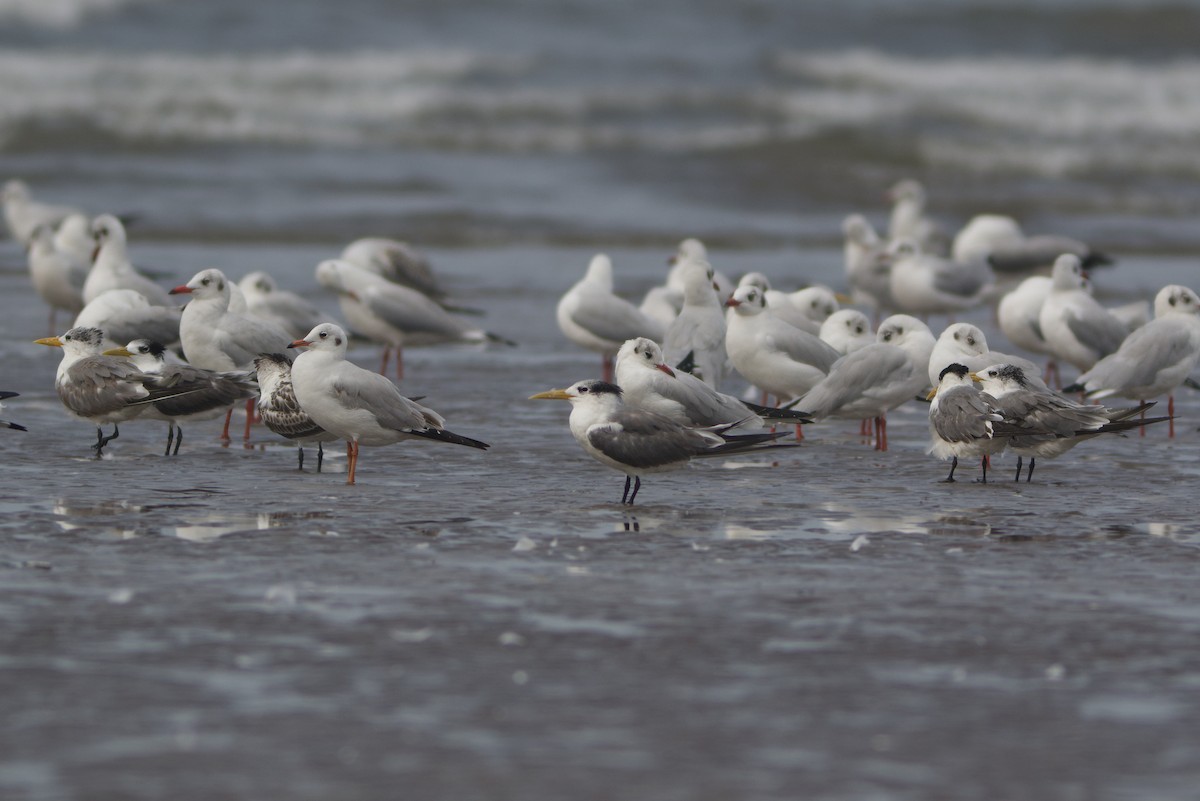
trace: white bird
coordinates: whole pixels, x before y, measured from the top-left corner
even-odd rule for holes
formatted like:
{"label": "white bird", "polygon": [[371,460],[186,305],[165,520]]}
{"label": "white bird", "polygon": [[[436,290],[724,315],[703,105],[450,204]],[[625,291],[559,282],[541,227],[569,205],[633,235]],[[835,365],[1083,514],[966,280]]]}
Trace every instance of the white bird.
{"label": "white bird", "polygon": [[498,342],[509,345],[513,343],[497,335],[478,328],[452,315],[435,301],[418,291],[389,281],[346,260],[324,260],[317,265],[316,278],[322,286],[337,293],[343,315],[351,328],[384,346],[380,374],[386,372],[389,351],[395,349],[397,379],[403,376],[403,347],[414,344]]}
{"label": "white bird", "polygon": [[41,203],[34,200],[27,184],[18,179],[12,179],[5,183],[2,192],[3,214],[7,228],[11,236],[23,246],[28,246],[34,231],[39,225],[45,225],[53,229],[67,216],[78,211],[73,207]]}
{"label": "white bird", "polygon": [[[1036,386],[1030,382],[1021,368],[1014,365],[998,364],[971,374],[971,378],[980,383],[980,389],[991,398],[990,404],[1007,422],[1035,432],[1008,437],[1008,448],[1019,456],[1015,480],[1020,481],[1023,457],[1030,457],[1026,482],[1031,481],[1037,458],[1056,458],[1083,441],[1105,433],[1116,433],[1142,425],[1143,421],[1128,419],[1154,405],[1147,403],[1133,409],[1115,410],[1099,405],[1078,404],[1057,393]],[[1144,423],[1161,422],[1168,418],[1150,419]]]}
{"label": "white bird", "polygon": [[1128,333],[1123,324],[1091,296],[1086,285],[1086,278],[1079,258],[1072,254],[1063,254],[1056,259],[1052,272],[1052,287],[1042,306],[1039,316],[1039,324],[1048,348],[1057,359],[1070,363],[1081,371],[1087,371],[1100,359],[1116,351]]}
{"label": "white bird", "polygon": [[1169,437],[1174,435],[1174,390],[1184,382],[1200,360],[1200,297],[1190,288],[1179,285],[1169,285],[1160,290],[1155,297],[1155,319],[1130,334],[1116,352],[1100,360],[1079,378],[1078,386],[1067,389],[1083,388],[1091,398],[1098,399],[1115,396],[1144,401],[1168,394],[1168,415],[1171,419]]}
{"label": "white bird", "polygon": [[940,255],[946,253],[949,245],[946,234],[939,224],[924,213],[927,200],[924,187],[917,180],[907,179],[897,183],[889,190],[888,195],[893,204],[889,219],[888,236],[891,242],[903,239],[913,240],[925,253]]}
{"label": "white bird", "polygon": [[683,299],[682,291],[663,285],[649,287],[638,307],[639,311],[660,324],[664,331],[674,320],[682,307]]}
{"label": "white bird", "polygon": [[135,339],[146,339],[170,345],[178,342],[182,309],[175,306],[153,306],[142,294],[130,289],[114,289],[103,292],[85,306],[75,319],[73,325],[77,326],[98,328],[104,332],[106,347],[112,348]]}
{"label": "white bird", "polygon": [[623,404],[621,387],[604,381],[587,380],[578,382],[565,389],[556,389],[532,395],[531,399],[568,399],[572,404],[569,422],[571,432],[584,451],[598,461],[627,475],[621,504],[633,505],[644,475],[680,469],[693,458],[717,456],[781,447],[793,447],[794,443],[768,444],[784,434],[766,433],[736,435],[727,433],[731,425],[702,428],[687,427],[661,414]]}
{"label": "white bird", "polygon": [[726,319],[714,282],[714,273],[711,266],[705,261],[690,259],[678,266],[684,289],[684,304],[678,316],[665,333],[662,347],[665,359],[675,366],[690,357],[694,367],[693,374],[714,388],[721,384],[728,370],[728,359],[725,342],[726,332]]}
{"label": "white bird", "polygon": [[626,340],[642,336],[660,342],[666,329],[658,322],[643,313],[631,303],[613,293],[613,265],[606,254],[597,254],[590,262],[585,275],[562,296],[556,308],[556,318],[559,327],[568,340],[580,346],[601,354],[605,380],[612,378],[612,359]]}
{"label": "white bird", "polygon": [[[154,402],[188,394],[193,390],[160,386],[159,377],[140,370],[129,360],[102,354],[104,335],[99,329],[74,327],[62,335],[36,340],[36,344],[62,348],[63,355],[56,372],[56,390],[65,408],[74,416],[97,425],[97,442],[92,447],[100,459],[104,447],[113,439],[119,437],[119,423],[138,417]],[[113,434],[105,438],[102,425],[113,423]]]}
{"label": "white bird", "polygon": [[55,249],[68,257],[86,273],[91,267],[95,250],[95,243],[91,229],[91,221],[85,214],[77,212],[69,215],[60,222],[54,233]]}
{"label": "white bird", "polygon": [[1061,235],[1044,235],[1026,236],[1015,219],[1002,215],[984,214],[973,217],[956,236],[952,250],[952,258],[961,263],[986,263],[999,273],[1018,273],[1051,267],[1058,256],[1064,253],[1072,253],[1078,256],[1085,267],[1097,266],[1111,263],[1111,259],[1079,240]]}
{"label": "white bird", "polygon": [[982,214],[972,217],[964,227],[955,235],[951,250],[951,258],[958,263],[969,264],[986,264],[990,255],[998,249],[1016,247],[1025,241],[1025,235],[1018,222],[1010,216],[995,214]]}
{"label": "white bird", "polygon": [[730,395],[721,393],[690,373],[674,370],[664,362],[662,350],[657,343],[645,338],[635,338],[624,343],[617,356],[615,370],[617,384],[621,387],[625,403],[666,416],[683,425],[698,427],[730,425],[739,430],[762,429],[766,420],[796,424],[811,422],[808,417],[786,409],[776,409],[748,404]]}
{"label": "white bird", "polygon": [[959,458],[981,458],[982,482],[986,483],[988,457],[1003,450],[1010,436],[1035,433],[1004,422],[1004,417],[992,407],[990,397],[977,389],[967,367],[958,363],[947,366],[941,373],[937,385],[930,393],[929,417],[931,444],[927,452],[942,460],[953,458],[951,470],[944,482],[955,482],[954,474]]}
{"label": "white bird", "polygon": [[910,239],[899,239],[888,246],[891,260],[890,289],[893,301],[899,310],[913,315],[946,314],[967,310],[980,304],[994,286],[994,275],[988,265],[974,264],[960,264],[949,259],[923,252]]}
{"label": "white bird", "polygon": [[936,386],[944,369],[954,363],[962,364],[970,370],[979,370],[996,363],[1009,363],[1019,365],[1030,376],[1036,376],[1038,368],[1031,362],[1018,356],[1001,353],[990,350],[984,332],[977,326],[967,323],[956,323],[949,326],[940,334],[929,358],[928,377],[931,385]]}
{"label": "white bird", "polygon": [[[222,271],[211,268],[198,272],[188,283],[171,289],[171,294],[188,294],[192,297],[183,310],[180,325],[180,338],[184,354],[190,364],[203,369],[221,372],[253,370],[253,360],[259,354],[283,351],[293,339],[282,328],[267,321],[230,311],[230,283]],[[253,399],[247,401],[244,439],[248,441],[253,415]],[[226,415],[222,439],[229,440],[228,429],[233,408]]]}
{"label": "white bird", "polygon": [[729,322],[726,341],[727,351],[734,368],[748,381],[763,391],[777,396],[781,402],[803,396],[823,379],[840,354],[820,339],[785,323],[764,312],[766,307],[762,293],[756,287],[744,287],[736,291],[728,303],[737,312]]}
{"label": "white bird", "polygon": [[127,358],[140,370],[147,374],[158,376],[157,386],[187,392],[179,396],[153,401],[141,416],[168,422],[168,436],[165,455],[177,455],[183,436],[181,423],[213,419],[230,409],[239,400],[258,398],[258,387],[250,374],[241,372],[218,372],[166,361],[166,348],[159,343],[143,339],[135,339],[123,347],[105,350],[103,355]]}
{"label": "white bird", "polygon": [[818,334],[820,339],[828,344],[842,356],[876,342],[876,337],[871,328],[870,320],[861,312],[855,309],[841,309],[832,314],[821,324]]}
{"label": "white bird", "polygon": [[128,258],[126,232],[121,222],[113,215],[103,214],[93,219],[91,228],[96,247],[92,267],[83,288],[84,301],[89,303],[102,293],[111,289],[132,289],[144,295],[152,305],[166,306],[171,305],[167,292],[147,277],[137,272]]}
{"label": "white bird", "polygon": [[299,337],[322,322],[332,322],[316,306],[296,293],[280,289],[274,278],[264,271],[254,271],[243,277],[237,284],[245,297],[248,313],[272,320],[294,337]]}
{"label": "white bird", "polygon": [[[27,431],[27,428],[19,424],[0,419],[0,427],[16,430]],[[17,397],[20,393],[9,391],[0,391],[0,409],[3,409],[4,405],[2,401],[13,397]]]}
{"label": "white bird", "polygon": [[304,459],[304,445],[315,442],[318,446],[317,472],[321,472],[323,457],[323,443],[338,440],[338,436],[324,430],[300,406],[295,394],[291,377],[291,362],[280,352],[259,355],[254,361],[259,387],[258,411],[264,425],[271,431],[297,443],[298,449],[298,469],[303,471]]}
{"label": "white bird", "polygon": [[[668,258],[668,264],[672,265],[672,269],[668,273],[667,286],[675,290],[679,293],[681,305],[684,288],[682,265],[689,261],[702,261],[711,265],[706,246],[697,238],[688,238],[683,240],[678,244],[676,252]],[[728,277],[718,270],[714,269],[713,280],[720,300],[723,305],[732,294],[736,286]]]}
{"label": "white bird", "polygon": [[445,293],[434,275],[428,259],[408,243],[398,240],[380,237],[367,237],[355,240],[344,248],[339,258],[393,282],[407,287],[436,300],[444,299]]}
{"label": "white bird", "polygon": [[68,254],[61,252],[56,248],[53,229],[46,225],[39,225],[34,229],[28,250],[28,268],[34,289],[49,308],[49,325],[52,333],[55,329],[56,312],[61,309],[73,315],[78,314],[84,306],[82,289],[88,273],[87,267],[76,263]]}
{"label": "white bird", "polygon": [[860,305],[869,305],[877,313],[882,310],[895,308],[895,304],[891,295],[890,282],[891,263],[887,253],[887,243],[879,237],[866,218],[858,214],[852,214],[845,218],[842,227],[844,238],[843,256],[845,274],[853,302]]}
{"label": "white bird", "polygon": [[[819,335],[821,324],[831,314],[838,309],[838,303],[833,292],[824,287],[812,287],[790,294],[772,288],[769,279],[761,272],[749,272],[740,277],[737,287],[752,286],[757,288],[766,296],[767,312],[795,327],[815,335]],[[735,312],[732,307],[728,307],[725,314],[727,322]]]}
{"label": "white bird", "polygon": [[289,347],[306,349],[293,362],[291,373],[293,388],[301,409],[308,414],[317,425],[348,443],[348,484],[354,484],[360,445],[387,445],[406,439],[419,438],[435,440],[487,450],[490,445],[444,430],[445,419],[432,410],[403,396],[395,385],[386,377],[361,368],[346,360],[347,338],[345,331],[337,324],[325,323],[317,326],[302,339],[293,341]]}
{"label": "white bird", "polygon": [[894,315],[885,319],[879,329],[876,342],[848,353],[833,364],[827,376],[796,404],[797,409],[817,420],[832,417],[856,419],[873,419],[875,424],[875,449],[887,451],[886,413],[928,389],[927,366],[935,341],[927,326],[916,318],[906,315]]}

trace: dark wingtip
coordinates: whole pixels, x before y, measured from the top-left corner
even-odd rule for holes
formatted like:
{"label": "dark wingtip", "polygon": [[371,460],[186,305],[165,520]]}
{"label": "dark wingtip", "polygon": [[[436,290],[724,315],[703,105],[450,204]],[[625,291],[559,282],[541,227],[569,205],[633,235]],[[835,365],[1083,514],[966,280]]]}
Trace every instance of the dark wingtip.
{"label": "dark wingtip", "polygon": [[1061,390],[1064,393],[1081,393],[1085,391],[1085,386],[1078,383],[1076,383],[1069,386],[1065,387]]}
{"label": "dark wingtip", "polygon": [[1091,251],[1084,255],[1081,259],[1082,266],[1086,269],[1103,266],[1109,266],[1115,264],[1115,259],[1104,253],[1095,251]]}
{"label": "dark wingtip", "polygon": [[22,425],[15,423],[4,421],[0,421],[4,425],[11,429],[22,431],[28,431],[28,429]]}
{"label": "dark wingtip", "polygon": [[489,444],[484,442],[460,435],[454,433],[444,429],[431,429],[421,430],[412,430],[410,433],[424,438],[486,450],[490,448]]}

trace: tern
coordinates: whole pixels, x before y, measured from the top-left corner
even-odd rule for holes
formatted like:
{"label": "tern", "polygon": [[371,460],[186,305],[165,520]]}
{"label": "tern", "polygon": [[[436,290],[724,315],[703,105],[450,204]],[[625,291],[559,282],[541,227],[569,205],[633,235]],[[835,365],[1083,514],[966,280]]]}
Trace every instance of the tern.
{"label": "tern", "polygon": [[569,421],[570,430],[584,451],[601,463],[627,475],[621,504],[633,505],[641,485],[641,475],[678,470],[693,458],[718,456],[784,447],[796,447],[797,443],[772,443],[783,433],[729,434],[734,425],[698,428],[682,425],[669,417],[623,404],[621,387],[601,380],[582,380],[565,389],[555,389],[535,394],[529,399],[560,399],[570,401],[572,406]]}
{"label": "tern", "polygon": [[1006,423],[1003,415],[992,406],[993,399],[975,387],[973,378],[965,365],[954,363],[942,369],[938,384],[929,394],[930,400],[929,417],[931,444],[927,452],[941,459],[952,458],[951,470],[944,482],[952,484],[959,457],[981,458],[982,483],[986,483],[988,457],[1003,450],[1009,437],[1023,434],[1044,433]]}
{"label": "tern", "polygon": [[289,347],[306,349],[294,361],[291,372],[293,388],[301,409],[309,415],[317,425],[347,442],[349,463],[347,484],[354,484],[360,445],[386,445],[413,438],[430,439],[487,450],[489,444],[446,431],[444,418],[433,410],[403,396],[388,378],[364,369],[346,360],[347,335],[339,325],[327,323],[316,326],[302,339],[293,341]]}

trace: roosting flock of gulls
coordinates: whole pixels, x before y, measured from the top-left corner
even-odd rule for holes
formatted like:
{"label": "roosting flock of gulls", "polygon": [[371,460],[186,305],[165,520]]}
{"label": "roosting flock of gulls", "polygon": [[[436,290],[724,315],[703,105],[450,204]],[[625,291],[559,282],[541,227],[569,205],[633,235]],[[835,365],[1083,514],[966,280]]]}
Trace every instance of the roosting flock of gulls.
{"label": "roosting flock of gulls", "polygon": [[[664,285],[651,288],[639,306],[615,294],[612,261],[599,253],[557,304],[557,323],[568,340],[602,355],[603,377],[531,396],[571,401],[570,430],[586,454],[627,476],[621,503],[634,504],[644,475],[680,468],[695,458],[797,447],[805,425],[833,418],[858,420],[877,450],[887,451],[887,413],[905,403],[927,400],[932,455],[951,460],[950,482],[960,459],[979,459],[984,482],[991,457],[1006,449],[1018,455],[1016,480],[1027,457],[1029,482],[1037,459],[1052,458],[1093,437],[1164,421],[1174,437],[1174,391],[1186,382],[1200,357],[1200,297],[1183,285],[1167,285],[1148,303],[1108,309],[1094,298],[1086,269],[1110,261],[1080,241],[1060,236],[1027,236],[1010,216],[979,214],[951,239],[925,212],[924,190],[913,180],[896,184],[886,237],[878,235],[863,215],[851,215],[843,224],[846,295],[818,285],[788,293],[774,289],[762,273],[746,273],[736,284],[714,269],[701,241],[681,242]],[[49,308],[51,332],[59,310],[75,316],[68,331],[36,341],[62,350],[55,386],[66,411],[97,426],[97,458],[126,421],[149,418],[168,423],[167,455],[179,453],[183,423],[226,415],[222,437],[227,440],[234,405],[246,401],[246,439],[256,415],[273,432],[297,443],[301,470],[305,445],[317,444],[319,472],[325,442],[346,441],[349,483],[355,483],[359,448],[420,437],[485,450],[489,444],[449,431],[441,414],[403,395],[386,374],[391,352],[400,379],[403,346],[446,342],[513,343],[469,323],[441,289],[425,258],[405,243],[381,238],[359,239],[316,267],[316,280],[337,296],[345,327],[258,271],[234,282],[218,269],[207,269],[168,291],[135,269],[128,256],[125,225],[118,217],[36,202],[23,182],[12,180],[2,190],[8,233],[27,248],[32,285]],[[992,302],[1005,337],[1047,365],[990,350],[980,327],[953,322],[936,337],[925,321],[932,315],[952,316]],[[384,346],[379,373],[346,360],[351,333]],[[1168,397],[1167,416],[1146,418],[1146,412],[1162,394]],[[1080,373],[1073,385],[1061,389],[1061,362]],[[748,387],[741,397],[726,393],[736,374]],[[1134,404],[1111,408],[1098,401],[1125,398]]]}

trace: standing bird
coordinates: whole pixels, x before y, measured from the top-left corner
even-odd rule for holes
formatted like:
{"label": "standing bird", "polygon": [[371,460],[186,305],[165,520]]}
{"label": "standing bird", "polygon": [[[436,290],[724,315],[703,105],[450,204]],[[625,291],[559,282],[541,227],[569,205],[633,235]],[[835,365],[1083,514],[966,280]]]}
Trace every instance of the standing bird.
{"label": "standing bird", "polygon": [[67,216],[78,211],[72,207],[46,204],[33,200],[27,184],[17,178],[6,182],[0,194],[3,205],[3,214],[10,236],[23,246],[28,246],[35,230],[40,225],[45,225],[53,229]]}
{"label": "standing bird", "polygon": [[380,237],[368,237],[355,240],[345,247],[339,258],[395,283],[409,288],[438,301],[443,300],[446,294],[435,277],[428,259],[408,243],[398,240]]}
{"label": "standing bird", "polygon": [[[1044,380],[1050,381],[1052,376],[1057,377],[1057,368],[1041,330],[1040,319],[1041,309],[1054,284],[1048,276],[1030,276],[1001,298],[997,307],[997,319],[1002,332],[1009,341],[1028,352],[1047,356],[1048,360],[1044,373]],[[1062,386],[1060,380],[1056,384]]]}
{"label": "standing bird", "polygon": [[181,422],[213,419],[232,407],[239,400],[257,398],[258,388],[250,374],[239,372],[216,372],[183,364],[169,363],[165,360],[166,350],[162,344],[144,339],[135,339],[123,347],[103,351],[105,355],[130,359],[137,368],[147,374],[158,376],[157,384],[163,387],[189,391],[183,395],[154,401],[144,412],[142,416],[168,422],[168,436],[165,455],[177,455],[183,439]]}
{"label": "standing bird", "polygon": [[785,323],[765,313],[765,298],[756,287],[741,287],[727,303],[736,312],[729,322],[726,345],[733,367],[747,380],[763,391],[777,396],[780,402],[803,396],[825,377],[832,365],[841,355],[821,339]]}
{"label": "standing bird", "polygon": [[666,331],[662,345],[665,359],[671,364],[678,364],[690,356],[694,367],[690,372],[714,388],[720,386],[728,370],[728,357],[726,351],[726,320],[714,280],[714,271],[707,261],[691,258],[678,266],[684,289],[684,304],[679,314]]}
{"label": "standing bird", "polygon": [[567,339],[580,346],[601,354],[603,371],[606,380],[611,380],[614,356],[626,340],[642,336],[660,342],[666,329],[658,322],[645,314],[632,304],[613,293],[613,273],[611,260],[604,254],[597,254],[590,262],[584,277],[564,294],[557,305],[556,316],[559,327]]}
{"label": "standing bird", "polygon": [[843,256],[845,274],[854,304],[868,305],[873,309],[877,319],[882,311],[896,308],[890,289],[890,260],[886,252],[887,243],[879,237],[867,219],[858,213],[845,218],[842,227],[844,238]]}
{"label": "standing bird", "polygon": [[134,339],[145,339],[170,345],[178,342],[182,308],[175,306],[153,306],[142,294],[130,289],[112,289],[102,293],[86,305],[75,318],[74,326],[100,328],[104,333],[107,347],[117,347]]}
{"label": "standing bird", "polygon": [[[971,374],[972,379],[979,382],[982,391],[991,397],[992,407],[1003,416],[1006,422],[1031,429],[1037,433],[1013,436],[1008,439],[1008,448],[1018,455],[1016,481],[1020,480],[1023,456],[1030,457],[1026,483],[1031,480],[1037,458],[1053,458],[1061,455],[1083,441],[1104,433],[1115,433],[1142,425],[1142,421],[1128,419],[1154,405],[1150,403],[1129,409],[1115,410],[1099,405],[1082,405],[1054,392],[1033,386],[1019,366],[999,364]],[[1161,422],[1168,419],[1161,416],[1144,422]]]}
{"label": "standing bird", "polygon": [[981,329],[969,323],[956,323],[947,327],[938,338],[929,359],[928,370],[929,383],[937,387],[943,370],[948,366],[956,363],[961,364],[972,370],[978,370],[997,363],[1007,363],[1016,364],[1026,371],[1026,376],[1033,376],[1037,370],[1036,365],[1026,359],[989,350],[985,335]]}
{"label": "standing bird", "polygon": [[346,361],[347,335],[339,325],[326,323],[317,326],[302,339],[293,341],[289,347],[306,349],[293,363],[291,376],[294,392],[302,410],[309,414],[318,426],[348,442],[348,484],[354,484],[360,445],[386,445],[413,438],[431,439],[482,449],[491,447],[486,443],[444,430],[445,419],[432,410],[403,396],[390,380]]}
{"label": "standing bird", "polygon": [[923,252],[939,255],[947,254],[949,245],[948,238],[945,232],[937,222],[925,214],[926,194],[924,187],[917,180],[907,179],[896,183],[888,192],[888,197],[893,204],[889,219],[888,238],[893,242],[903,238],[913,240]]}
{"label": "standing bird", "polygon": [[1067,390],[1083,389],[1091,399],[1099,399],[1115,396],[1144,401],[1168,394],[1169,438],[1174,436],[1174,390],[1184,382],[1200,360],[1200,299],[1194,291],[1182,285],[1167,285],[1156,294],[1154,305],[1156,318],[1129,335],[1116,352],[1102,359],[1079,378],[1077,385]]}
{"label": "standing bird", "polygon": [[[262,353],[278,352],[286,348],[291,339],[287,332],[271,322],[230,311],[231,285],[221,270],[210,268],[199,272],[186,284],[172,288],[170,294],[191,294],[191,299],[183,310],[180,323],[180,338],[184,354],[190,364],[203,369],[221,372],[253,370],[253,358]],[[254,402],[252,398],[247,401],[244,439],[249,441]],[[228,441],[232,407],[226,416],[222,439]]]}
{"label": "standing bird", "polygon": [[927,366],[935,342],[932,334],[923,322],[907,315],[894,315],[885,319],[878,332],[876,342],[851,352],[834,363],[826,377],[801,399],[797,405],[804,413],[818,420],[830,417],[857,419],[873,419],[875,427],[875,450],[887,451],[886,413],[923,392],[928,387]]}
{"label": "standing bird", "polygon": [[947,258],[922,251],[911,239],[900,239],[891,243],[888,252],[891,259],[890,290],[896,308],[905,313],[919,316],[933,314],[951,314],[973,308],[982,302],[994,286],[995,276],[987,264],[960,264]]}
{"label": "standing bird", "polygon": [[128,259],[126,231],[118,218],[109,214],[102,214],[92,221],[91,229],[95,245],[92,267],[83,288],[84,303],[89,303],[105,291],[112,289],[131,289],[145,296],[152,305],[167,306],[171,305],[168,292],[137,271]]}
{"label": "standing bird", "polygon": [[316,267],[316,278],[324,287],[337,293],[342,313],[350,327],[384,346],[380,374],[385,373],[390,351],[396,350],[396,378],[403,377],[403,346],[421,343],[473,343],[496,342],[512,345],[508,340],[473,326],[453,316],[432,299],[413,289],[394,283],[344,260],[325,260]]}
{"label": "standing bird", "polygon": [[855,309],[843,309],[835,312],[822,323],[818,334],[820,339],[828,344],[842,356],[868,345],[876,341],[875,333],[871,329],[870,320],[861,312]]}
{"label": "standing bird", "polygon": [[91,229],[91,220],[80,211],[69,215],[60,222],[54,233],[55,249],[69,258],[84,271],[85,275],[92,265],[95,243]]}
{"label": "standing bird", "polygon": [[958,363],[947,366],[941,373],[938,384],[929,394],[930,400],[929,417],[931,444],[927,452],[941,459],[952,458],[951,470],[944,482],[952,484],[959,457],[981,459],[982,483],[986,483],[988,457],[1003,450],[1009,437],[1021,434],[1042,433],[1005,423],[1004,418],[991,404],[992,399],[975,387],[967,366]]}
{"label": "standing bird", "polygon": [[627,406],[622,402],[622,388],[610,383],[596,380],[578,381],[566,389],[556,389],[532,395],[531,399],[568,399],[572,405],[569,422],[571,432],[584,451],[603,464],[626,474],[626,481],[621,503],[633,506],[643,475],[680,469],[694,457],[718,456],[779,447],[794,447],[795,443],[767,445],[784,433],[728,434],[733,424],[700,429],[684,426],[668,417],[643,409]]}
{"label": "standing bird", "polygon": [[76,316],[84,307],[82,289],[88,274],[87,266],[75,262],[69,254],[60,251],[56,246],[54,232],[49,226],[43,224],[34,229],[28,252],[28,266],[31,280],[35,290],[49,308],[49,331],[56,331],[55,320],[57,311],[61,309]]}
{"label": "standing bird", "polygon": [[326,431],[318,425],[300,406],[296,398],[291,377],[291,362],[283,354],[271,353],[258,356],[254,360],[260,391],[258,411],[264,425],[273,432],[296,442],[298,446],[298,469],[303,471],[304,457],[303,445],[314,442],[318,444],[317,472],[321,472],[323,457],[323,442],[336,441],[339,437]]}
{"label": "standing bird", "polygon": [[[0,427],[23,431],[28,431],[25,427],[19,424],[0,419]],[[20,393],[9,391],[0,391],[0,401],[18,396]],[[0,409],[3,409],[3,403],[0,402]]]}
{"label": "standing bird", "polygon": [[1099,360],[1117,351],[1129,331],[1123,323],[1095,300],[1087,289],[1086,278],[1080,259],[1074,254],[1063,254],[1056,259],[1051,273],[1052,285],[1039,313],[1039,325],[1049,350],[1056,359],[1070,363],[1081,372],[1090,370]]}
{"label": "standing bird", "polygon": [[322,322],[330,322],[329,318],[311,303],[296,293],[279,289],[276,280],[264,271],[256,271],[245,275],[237,285],[245,297],[247,313],[273,321],[294,337],[299,337]]}
{"label": "standing bird", "polygon": [[616,377],[626,403],[670,418],[681,425],[696,427],[730,425],[739,430],[761,429],[766,421],[796,424],[812,422],[807,416],[792,411],[748,404],[730,395],[721,393],[690,373],[674,370],[664,362],[661,348],[648,338],[636,338],[626,342],[619,351],[616,362]]}
{"label": "standing bird", "polygon": [[[74,416],[91,422],[97,426],[97,442],[92,447],[100,459],[104,447],[119,435],[118,423],[140,416],[153,403],[186,395],[195,390],[161,386],[158,376],[140,370],[129,360],[102,354],[104,335],[99,329],[76,327],[59,336],[36,340],[36,344],[62,348],[63,355],[56,372],[56,390],[63,405]],[[108,423],[114,424],[113,434],[105,438],[102,426]]]}

